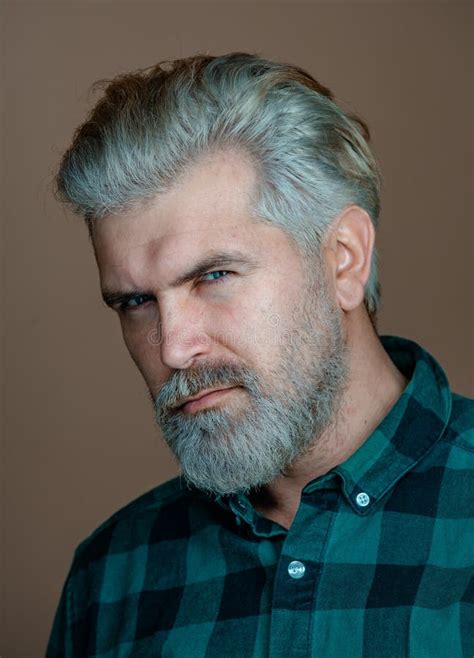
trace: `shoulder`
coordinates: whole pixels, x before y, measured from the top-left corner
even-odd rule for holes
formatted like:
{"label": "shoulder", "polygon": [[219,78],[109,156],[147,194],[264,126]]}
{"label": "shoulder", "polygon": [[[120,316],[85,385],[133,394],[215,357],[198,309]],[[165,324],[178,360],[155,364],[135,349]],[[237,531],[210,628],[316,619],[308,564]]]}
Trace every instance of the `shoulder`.
{"label": "shoulder", "polygon": [[427,463],[432,469],[432,477],[439,480],[438,484],[440,489],[438,505],[440,510],[440,514],[452,519],[456,518],[461,519],[472,518],[474,497],[474,400],[456,393],[452,393],[452,406],[449,418],[441,438]]}
{"label": "shoulder", "polygon": [[474,399],[452,392],[452,407],[450,417],[445,430],[443,438],[465,453],[470,453],[474,458]]}
{"label": "shoulder", "polygon": [[162,539],[178,538],[180,535],[187,536],[188,521],[187,521],[189,505],[196,494],[183,483],[183,479],[178,476],[159,485],[139,496],[115,512],[95,529],[76,547],[74,561],[76,570],[98,561],[110,554],[129,553],[139,548]]}

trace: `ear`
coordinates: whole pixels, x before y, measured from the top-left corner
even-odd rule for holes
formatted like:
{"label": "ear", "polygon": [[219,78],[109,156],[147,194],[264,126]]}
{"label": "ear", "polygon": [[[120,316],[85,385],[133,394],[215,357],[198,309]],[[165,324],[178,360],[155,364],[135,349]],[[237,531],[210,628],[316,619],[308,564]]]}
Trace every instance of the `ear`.
{"label": "ear", "polygon": [[375,231],[370,217],[366,211],[355,205],[350,205],[334,220],[328,234],[328,238],[325,249],[325,255],[329,269],[328,273],[332,280],[337,301],[344,312],[356,309],[364,300],[364,288],[369,276],[371,261],[375,238]]}

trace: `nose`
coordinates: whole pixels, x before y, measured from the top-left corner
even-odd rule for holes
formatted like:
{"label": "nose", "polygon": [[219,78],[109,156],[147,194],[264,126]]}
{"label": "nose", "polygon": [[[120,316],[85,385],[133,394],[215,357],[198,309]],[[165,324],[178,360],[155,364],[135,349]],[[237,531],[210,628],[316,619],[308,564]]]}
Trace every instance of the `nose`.
{"label": "nose", "polygon": [[160,357],[163,364],[172,369],[184,369],[189,367],[198,360],[209,356],[212,348],[210,335],[204,330],[204,318],[203,313],[194,307],[190,301],[179,304],[169,305],[165,308],[161,307],[160,320],[158,329],[160,341]]}

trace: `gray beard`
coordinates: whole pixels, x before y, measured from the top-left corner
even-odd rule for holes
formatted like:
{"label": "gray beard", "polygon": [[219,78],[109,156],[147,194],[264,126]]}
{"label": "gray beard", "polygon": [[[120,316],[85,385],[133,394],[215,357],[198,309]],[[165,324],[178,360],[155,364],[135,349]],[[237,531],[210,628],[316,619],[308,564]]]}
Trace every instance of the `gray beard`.
{"label": "gray beard", "polygon": [[[307,453],[335,417],[348,374],[347,350],[339,310],[330,302],[325,288],[315,292],[313,288],[308,294],[306,308],[298,311],[299,317],[280,352],[280,364],[269,373],[272,384],[264,386],[255,372],[242,365],[216,364],[212,367],[201,365],[185,370],[176,371],[161,389],[154,402],[156,420],[169,447],[180,465],[185,481],[206,492],[223,495],[249,491],[270,484],[278,475],[284,475],[295,459]],[[230,403],[192,413],[186,413],[174,408],[184,397],[196,395],[202,390],[221,386],[243,386],[247,400],[237,400],[237,409]]]}

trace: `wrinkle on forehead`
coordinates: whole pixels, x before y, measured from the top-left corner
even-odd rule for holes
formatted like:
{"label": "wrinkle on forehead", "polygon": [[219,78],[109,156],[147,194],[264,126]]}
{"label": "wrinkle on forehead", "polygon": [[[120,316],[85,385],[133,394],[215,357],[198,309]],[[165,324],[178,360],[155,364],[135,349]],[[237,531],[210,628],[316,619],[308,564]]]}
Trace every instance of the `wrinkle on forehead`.
{"label": "wrinkle on forehead", "polygon": [[[241,223],[234,223],[236,224],[224,228],[208,227],[192,228],[181,231],[171,231],[162,235],[134,245],[130,245],[130,249],[139,249],[142,247],[158,250],[161,243],[171,238],[178,238],[181,236],[189,236],[193,234],[211,233],[214,235],[220,232],[224,232],[227,238],[230,238],[239,236],[246,231],[249,227],[243,227]],[[235,228],[235,232],[231,235],[228,233],[231,228]]]}

